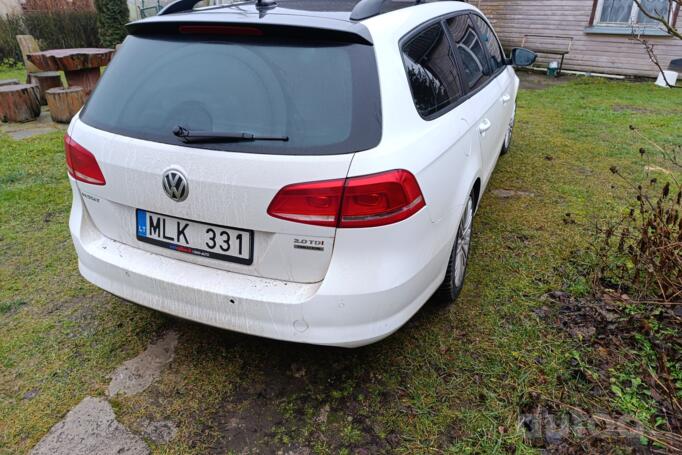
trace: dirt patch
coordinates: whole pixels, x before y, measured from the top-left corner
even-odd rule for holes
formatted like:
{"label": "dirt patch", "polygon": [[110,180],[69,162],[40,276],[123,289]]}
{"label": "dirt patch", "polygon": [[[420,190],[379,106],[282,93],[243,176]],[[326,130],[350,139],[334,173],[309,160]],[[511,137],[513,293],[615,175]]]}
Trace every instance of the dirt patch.
{"label": "dirt patch", "polygon": [[221,406],[222,410],[216,417],[212,425],[221,435],[220,441],[212,448],[213,453],[227,453],[231,452],[242,453],[246,451],[265,454],[276,453],[275,446],[276,428],[284,424],[284,417],[277,405],[277,395],[282,391],[269,387],[254,385],[253,387],[243,388]]}
{"label": "dirt patch", "polygon": [[57,423],[39,443],[30,451],[31,455],[89,455],[93,454],[106,455],[143,455],[149,453],[149,449],[142,439],[131,433],[116,420],[112,407],[105,399],[87,397],[81,403],[71,410],[61,422]]}
{"label": "dirt patch", "polygon": [[149,345],[147,349],[138,356],[122,364],[112,375],[112,379],[107,392],[108,396],[112,397],[118,394],[129,395],[133,395],[141,392],[151,385],[152,382],[159,377],[165,366],[173,360],[178,340],[178,334],[172,330],[164,334],[160,339]]}
{"label": "dirt patch", "polygon": [[367,398],[372,394],[365,386],[374,381],[371,372],[359,373],[354,369],[363,364],[362,353],[337,349],[298,345],[294,350],[287,344],[259,341],[261,349],[272,351],[266,372],[258,368],[244,373],[249,379],[239,384],[236,390],[217,407],[217,412],[207,418],[208,424],[200,430],[202,434],[219,435],[208,449],[208,453],[309,454],[316,447],[325,447],[331,454],[346,450],[352,453],[380,453],[389,450],[393,439],[384,437],[371,418]]}
{"label": "dirt patch", "polygon": [[139,421],[136,426],[141,429],[142,435],[158,444],[166,444],[174,439],[177,433],[177,426],[171,421],[151,421],[144,419]]}
{"label": "dirt patch", "polygon": [[[682,309],[680,305],[649,302],[633,302],[628,295],[604,288],[600,296],[576,299],[566,292],[551,292],[544,297],[546,305],[533,311],[538,317],[557,326],[576,341],[576,345],[586,349],[571,361],[570,374],[588,384],[594,396],[601,396],[620,404],[619,408],[630,411],[597,418],[600,423],[610,425],[608,431],[601,431],[592,416],[581,415],[582,422],[593,422],[591,431],[560,436],[555,443],[582,447],[587,443],[594,450],[617,441],[622,446],[637,453],[649,453],[657,444],[668,449],[682,451],[682,409],[675,391],[679,365],[682,360],[682,340],[678,329],[682,323]],[[550,444],[543,432],[526,425],[528,431],[536,434],[529,436],[536,445],[544,437],[544,444]],[[635,413],[645,419],[641,421],[634,417]],[[556,409],[566,411],[565,407],[557,405]],[[563,427],[576,426],[569,423]]]}
{"label": "dirt patch", "polygon": [[526,197],[535,197],[534,193],[525,191],[515,190],[500,189],[496,189],[492,191],[495,196],[501,198]]}
{"label": "dirt patch", "polygon": [[550,77],[540,73],[525,71],[517,71],[517,75],[519,76],[521,82],[519,87],[523,90],[542,90],[567,83],[573,78],[568,76],[558,77]]}
{"label": "dirt patch", "polygon": [[616,104],[612,106],[612,110],[615,112],[638,113],[639,114],[658,114],[659,111],[652,109],[639,106],[628,105],[622,104]]}

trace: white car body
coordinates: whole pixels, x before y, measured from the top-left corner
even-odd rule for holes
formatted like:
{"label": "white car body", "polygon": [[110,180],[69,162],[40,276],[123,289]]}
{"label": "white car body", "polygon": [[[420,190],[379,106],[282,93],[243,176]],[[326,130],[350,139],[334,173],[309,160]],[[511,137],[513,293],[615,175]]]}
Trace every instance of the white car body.
{"label": "white car body", "polygon": [[[97,286],[124,299],[166,313],[216,327],[258,336],[303,343],[352,347],[373,343],[395,332],[417,312],[442,283],[462,214],[470,194],[482,195],[498,160],[514,111],[519,80],[509,65],[479,91],[440,117],[425,121],[415,108],[398,42],[408,33],[433,18],[464,10],[480,12],[466,3],[442,1],[402,9],[362,20],[372,36],[381,90],[382,131],[380,143],[370,150],[339,155],[304,156],[228,153],[131,138],[95,128],[75,117],[67,134],[96,157],[107,185],[93,185],[70,178],[74,201],[69,224],[82,276]],[[271,217],[265,212],[279,190],[294,183],[367,175],[394,169],[406,169],[416,177],[427,205],[408,219],[382,227],[349,229],[302,224]],[[193,256],[137,241],[135,235],[135,208],[185,219],[254,230],[254,262],[250,265]],[[162,174],[171,167],[183,172],[191,187],[187,200],[180,203],[170,199],[161,188]],[[322,250],[292,249],[293,242],[323,242]]]}

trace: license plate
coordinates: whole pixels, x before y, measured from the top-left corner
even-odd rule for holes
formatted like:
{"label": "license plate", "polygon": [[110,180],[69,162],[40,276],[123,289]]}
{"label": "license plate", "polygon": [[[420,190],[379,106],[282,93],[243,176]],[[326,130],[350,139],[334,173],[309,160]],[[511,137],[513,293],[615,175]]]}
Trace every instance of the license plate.
{"label": "license plate", "polygon": [[250,265],[253,261],[253,231],[204,223],[178,218],[137,209],[136,214],[136,237],[140,241],[180,252],[199,256]]}

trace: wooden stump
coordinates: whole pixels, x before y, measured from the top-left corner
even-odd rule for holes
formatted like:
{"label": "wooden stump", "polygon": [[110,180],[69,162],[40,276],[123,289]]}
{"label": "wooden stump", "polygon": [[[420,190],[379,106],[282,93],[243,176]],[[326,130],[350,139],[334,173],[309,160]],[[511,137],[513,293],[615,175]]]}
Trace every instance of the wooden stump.
{"label": "wooden stump", "polygon": [[0,119],[4,122],[25,122],[35,120],[40,114],[41,110],[38,89],[36,85],[22,84],[15,84],[13,85],[0,86]]}
{"label": "wooden stump", "polygon": [[39,87],[39,91],[40,101],[42,105],[47,105],[45,94],[46,91],[53,88],[61,88],[62,86],[61,77],[59,72],[53,71],[51,72],[45,72],[31,73],[28,75],[29,83]]}
{"label": "wooden stump", "polygon": [[6,79],[4,80],[0,80],[0,86],[12,85],[16,85],[20,84],[19,80],[15,79]]}
{"label": "wooden stump", "polygon": [[90,96],[91,92],[93,91],[97,84],[101,74],[100,68],[90,68],[74,71],[65,71],[65,75],[68,85],[82,87],[86,98]]}
{"label": "wooden stump", "polygon": [[69,123],[73,117],[81,108],[85,102],[85,94],[82,88],[76,86],[65,88],[53,88],[46,91],[46,96],[52,120],[59,123]]}

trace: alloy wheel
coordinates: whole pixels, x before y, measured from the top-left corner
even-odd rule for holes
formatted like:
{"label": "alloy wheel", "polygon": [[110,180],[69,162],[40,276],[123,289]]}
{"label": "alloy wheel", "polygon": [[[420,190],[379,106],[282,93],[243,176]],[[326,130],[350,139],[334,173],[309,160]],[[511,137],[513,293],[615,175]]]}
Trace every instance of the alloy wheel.
{"label": "alloy wheel", "polygon": [[462,286],[467,263],[468,259],[472,233],[473,215],[473,202],[471,196],[468,200],[465,210],[459,225],[456,251],[454,261],[454,285],[458,288]]}

